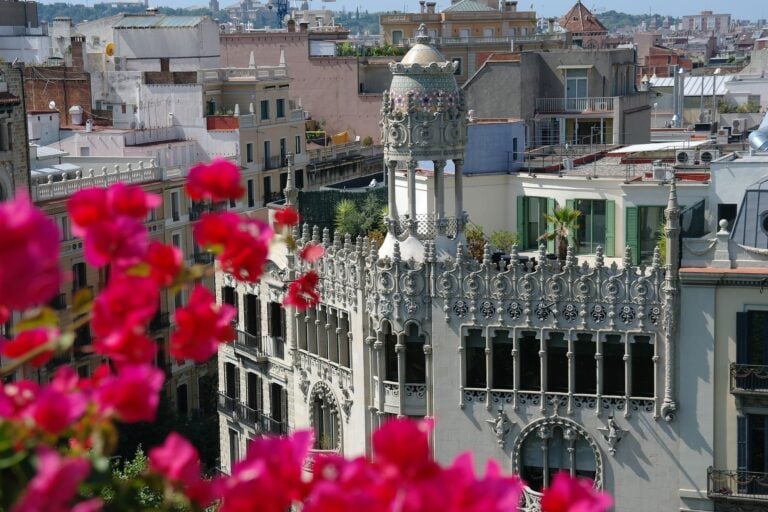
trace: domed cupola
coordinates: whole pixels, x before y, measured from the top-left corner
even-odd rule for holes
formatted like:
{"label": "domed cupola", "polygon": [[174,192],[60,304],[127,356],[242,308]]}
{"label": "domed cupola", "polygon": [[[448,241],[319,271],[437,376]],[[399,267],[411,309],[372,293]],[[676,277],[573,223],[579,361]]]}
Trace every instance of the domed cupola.
{"label": "domed cupola", "polygon": [[[389,173],[389,212],[387,220],[388,234],[379,254],[383,257],[391,254],[396,240],[400,242],[400,252],[405,257],[417,259],[423,258],[423,246],[416,233],[436,232],[435,243],[437,256],[455,254],[455,243],[463,238],[464,215],[461,198],[461,165],[463,161],[466,141],[466,111],[463,92],[457,85],[454,75],[455,66],[430,44],[425,25],[421,24],[414,45],[399,63],[389,65],[393,76],[389,90],[384,93],[380,121],[385,162]],[[416,213],[415,179],[416,167],[418,161],[432,161],[434,165],[435,212],[419,218],[434,224],[434,230],[418,225]],[[447,160],[452,160],[456,171],[456,229],[452,240],[448,239],[446,228],[448,221],[444,213],[444,169]],[[408,175],[408,217],[400,220],[395,202],[395,170],[399,168],[406,168]],[[401,234],[400,222],[405,222],[405,233]]]}

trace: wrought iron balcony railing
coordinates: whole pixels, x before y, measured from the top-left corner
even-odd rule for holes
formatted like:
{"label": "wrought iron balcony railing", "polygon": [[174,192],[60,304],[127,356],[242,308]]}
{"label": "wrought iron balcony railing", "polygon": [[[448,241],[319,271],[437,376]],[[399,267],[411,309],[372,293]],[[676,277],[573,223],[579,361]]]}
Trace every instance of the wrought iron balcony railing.
{"label": "wrought iron balcony railing", "polygon": [[710,467],[708,470],[707,489],[708,497],[713,498],[732,499],[768,502],[768,473],[737,470],[714,469]]}
{"label": "wrought iron balcony railing", "polygon": [[755,365],[732,363],[730,367],[730,389],[732,394],[764,394],[768,397],[768,366],[764,365]]}
{"label": "wrought iron balcony railing", "polygon": [[577,113],[613,113],[615,106],[615,97],[583,97],[581,98],[538,98],[536,101],[536,109],[538,113],[562,113],[566,112]]}
{"label": "wrought iron balcony railing", "polygon": [[275,419],[264,413],[263,411],[255,409],[241,402],[237,398],[229,396],[224,393],[218,392],[218,408],[219,412],[223,413],[241,422],[251,426],[258,432],[265,433],[284,435],[288,433],[288,426],[286,421]]}
{"label": "wrought iron balcony railing", "polygon": [[268,355],[261,337],[255,334],[240,330],[236,330],[236,337],[234,341],[235,350],[240,350],[258,359],[265,359]]}

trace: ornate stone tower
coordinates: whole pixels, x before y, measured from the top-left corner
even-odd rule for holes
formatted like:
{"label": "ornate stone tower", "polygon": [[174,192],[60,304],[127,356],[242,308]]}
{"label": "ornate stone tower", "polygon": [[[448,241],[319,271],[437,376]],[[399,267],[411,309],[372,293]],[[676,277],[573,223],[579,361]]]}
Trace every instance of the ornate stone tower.
{"label": "ornate stone tower", "polygon": [[[422,23],[414,45],[399,63],[389,65],[393,75],[390,89],[384,93],[381,115],[382,140],[384,148],[384,162],[387,169],[389,186],[387,226],[387,236],[379,252],[380,257],[392,256],[397,241],[403,259],[424,260],[424,246],[418,237],[433,233],[430,224],[434,224],[434,237],[436,256],[442,258],[456,254],[456,246],[459,242],[466,243],[463,232],[465,221],[462,197],[462,169],[466,140],[466,112],[463,92],[459,88],[454,77],[454,65],[432,46]],[[434,166],[434,211],[417,219],[416,210],[416,169],[418,161],[432,161]],[[452,160],[455,168],[455,229],[450,239],[444,204],[444,173],[447,160]],[[396,204],[395,175],[397,167],[407,169],[407,202],[408,206],[407,217],[400,217]]]}

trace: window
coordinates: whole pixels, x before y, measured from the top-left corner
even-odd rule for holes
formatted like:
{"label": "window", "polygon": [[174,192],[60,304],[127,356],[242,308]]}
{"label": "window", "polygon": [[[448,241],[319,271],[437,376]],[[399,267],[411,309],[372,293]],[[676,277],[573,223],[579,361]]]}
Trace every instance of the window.
{"label": "window", "polygon": [[295,188],[300,190],[304,188],[304,176],[303,169],[296,169],[294,172],[294,184]]}
{"label": "window", "polygon": [[385,380],[389,381],[398,382],[399,369],[398,368],[398,360],[396,347],[397,343],[397,336],[391,332],[391,324],[386,324],[384,331],[385,366]]}
{"label": "window", "polygon": [[235,463],[239,461],[239,439],[238,432],[232,429],[229,429],[229,446],[230,466],[230,470],[234,465]]}
{"label": "window", "polygon": [[596,345],[593,339],[593,335],[588,333],[577,333],[576,338],[573,343],[574,353],[574,359],[575,387],[574,392],[581,394],[596,394],[597,390],[596,381],[596,362],[595,357]]}
{"label": "window", "polygon": [[575,423],[563,418],[548,418],[534,423],[525,429],[520,435],[522,441],[514,447],[514,455],[519,475],[533,491],[539,492],[548,487],[556,473],[564,471],[576,476],[595,480],[598,486],[600,477],[597,473],[597,454],[594,444],[590,441],[587,433]]}
{"label": "window", "polygon": [[497,330],[492,339],[493,365],[493,378],[492,389],[514,389],[514,367],[512,354],[513,346],[513,341],[508,331],[501,330]]}
{"label": "window", "polygon": [[269,334],[272,338],[273,348],[273,356],[279,358],[284,358],[285,330],[286,319],[285,316],[285,310],[279,302],[270,302],[268,308],[268,316]]}
{"label": "window", "polygon": [[340,422],[340,417],[338,405],[329,391],[325,386],[321,385],[316,387],[312,394],[310,416],[315,435],[315,440],[314,449],[323,450],[339,450],[341,446],[340,430],[339,426]]}
{"label": "window", "polygon": [[392,31],[392,45],[398,45],[402,44],[403,40],[403,31],[401,30],[396,30]]}
{"label": "window", "polygon": [[248,163],[252,163],[253,161],[253,143],[247,143],[246,146],[246,162]]}
{"label": "window", "polygon": [[[717,213],[717,222],[722,219],[727,220],[731,229],[736,219],[737,213],[737,204],[718,204]],[[719,224],[718,227],[719,230]]]}
{"label": "window", "polygon": [[285,100],[283,99],[277,99],[276,102],[276,116],[279,120],[279,118],[284,118],[285,116]]}
{"label": "window", "polygon": [[588,97],[588,69],[566,69],[566,87],[565,91],[566,105],[568,109],[583,110],[580,100]]}
{"label": "window", "polygon": [[640,206],[638,207],[626,207],[626,246],[631,249],[634,264],[651,262],[653,257],[655,247],[658,243],[659,236],[662,232],[664,221],[664,206]]}
{"label": "window", "polygon": [[452,58],[451,61],[454,67],[454,75],[462,75],[462,59],[457,57],[456,58]]}
{"label": "window", "polygon": [[262,378],[254,372],[247,372],[247,406],[254,411],[263,411],[263,397]]}
{"label": "window", "polygon": [[547,352],[546,356],[547,366],[547,379],[546,391],[553,392],[567,393],[569,386],[569,367],[567,354],[568,350],[568,344],[562,332],[551,332],[547,341]]}
{"label": "window", "polygon": [[239,370],[233,363],[228,362],[224,364],[225,370],[225,397],[235,400],[239,399],[240,393]]}
{"label": "window", "polygon": [[486,39],[492,39],[494,36],[494,28],[491,27],[487,27],[483,29],[483,37]]}
{"label": "window", "polygon": [[280,166],[282,166],[286,165],[287,147],[287,139],[282,137],[279,141],[280,153]]}
{"label": "window", "polygon": [[171,216],[173,221],[180,221],[180,214],[179,191],[173,191],[170,193],[171,203]]}
{"label": "window", "polygon": [[62,238],[63,241],[70,240],[71,236],[70,228],[69,219],[67,215],[60,216],[60,223]]}
{"label": "window", "polygon": [[181,233],[173,233],[171,239],[172,237],[172,245],[177,248],[182,248],[182,237]]}
{"label": "window", "polygon": [[485,338],[480,329],[469,329],[465,338],[466,364],[466,387],[475,388],[485,388],[487,382],[486,371]]}
{"label": "window", "polygon": [[222,303],[230,305],[237,309],[238,305],[237,298],[237,294],[235,288],[231,286],[222,286]]}
{"label": "window", "polygon": [[625,387],[625,366],[624,362],[625,346],[620,335],[608,334],[602,344],[603,358],[603,387],[602,394],[613,396],[624,396],[626,392]]}
{"label": "window", "polygon": [[651,342],[651,338],[647,336],[633,336],[633,340],[630,345],[631,365],[631,395],[635,397],[640,397],[653,398],[655,386],[654,383],[654,365],[653,361],[654,353],[654,346]]}
{"label": "window", "polygon": [[424,351],[425,339],[423,335],[419,335],[418,328],[415,324],[410,324],[407,330],[407,334],[405,340],[405,383],[425,383],[426,368]]}
{"label": "window", "polygon": [[[517,229],[518,233],[522,234],[519,243],[522,249],[527,250],[536,250],[542,242],[538,238],[550,230],[546,221],[545,215],[554,213],[555,203],[554,199],[535,197],[518,196],[517,201]],[[554,251],[554,242],[549,244],[549,250]]]}
{"label": "window", "polygon": [[268,120],[269,118],[269,101],[267,100],[261,100],[260,105],[260,119],[263,120]]}
{"label": "window", "polygon": [[72,265],[73,283],[73,292],[83,288],[87,286],[87,279],[86,266],[84,262],[79,262]]}
{"label": "window", "polygon": [[268,140],[263,143],[264,152],[263,150],[264,156],[264,165],[266,171],[272,168],[271,161],[271,144]]}
{"label": "window", "polygon": [[301,154],[302,149],[301,136],[296,134],[295,139],[295,153],[296,155]]}
{"label": "window", "polygon": [[520,371],[520,386],[521,390],[532,391],[541,391],[541,369],[539,352],[540,350],[540,342],[536,337],[536,333],[532,331],[523,331],[519,339],[520,361],[519,365]]}
{"label": "window", "polygon": [[254,179],[247,179],[247,207],[251,208],[255,207],[255,194]]}
{"label": "window", "polygon": [[177,403],[177,413],[183,416],[188,414],[189,410],[189,406],[188,387],[186,384],[181,384],[183,385],[178,386],[176,391]]}
{"label": "window", "polygon": [[511,160],[516,163],[519,159],[522,160],[522,158],[517,158],[519,157],[518,152],[518,138],[514,136],[513,141]]}
{"label": "window", "polygon": [[459,36],[462,40],[466,40],[465,41],[469,39],[471,34],[471,29],[467,28],[463,28],[459,29]]}
{"label": "window", "polygon": [[[737,417],[737,440],[738,444],[737,457],[738,470],[741,472],[768,473],[768,416],[761,414],[748,414]],[[765,494],[764,485],[764,478],[751,478],[749,474],[738,477],[739,485],[738,493],[743,494]],[[731,490],[736,492],[736,488]]]}
{"label": "window", "polygon": [[245,331],[255,337],[258,343],[260,342],[261,330],[261,320],[260,301],[257,295],[248,293],[244,297],[244,323]]}
{"label": "window", "polygon": [[736,364],[739,371],[735,379],[734,386],[739,389],[746,390],[768,390],[768,380],[760,378],[768,365],[768,310],[752,310],[750,311],[737,313],[736,354]]}
{"label": "window", "polygon": [[274,433],[282,433],[281,425],[278,423],[284,423],[287,419],[286,415],[287,411],[287,390],[282,386],[275,383],[270,383],[270,416],[278,425],[272,425],[270,430]]}
{"label": "window", "polygon": [[613,244],[607,233],[610,227],[610,238],[613,239],[613,222],[614,202],[602,200],[576,200],[572,202],[575,209],[581,212],[578,222],[575,244],[579,254],[594,254],[599,246],[604,247],[606,256],[613,256]]}

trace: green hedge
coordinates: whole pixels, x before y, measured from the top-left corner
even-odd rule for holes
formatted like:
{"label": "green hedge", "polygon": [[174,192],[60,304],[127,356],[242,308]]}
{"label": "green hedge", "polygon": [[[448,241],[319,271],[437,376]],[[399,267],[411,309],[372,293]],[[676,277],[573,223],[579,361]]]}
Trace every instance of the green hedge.
{"label": "green hedge", "polygon": [[307,223],[311,226],[319,226],[321,230],[328,227],[333,234],[335,223],[335,216],[336,206],[341,200],[348,199],[353,201],[360,207],[369,195],[373,195],[386,203],[386,196],[387,192],[386,188],[379,188],[363,192],[357,192],[330,190],[308,191],[300,191],[298,202],[302,223]]}

